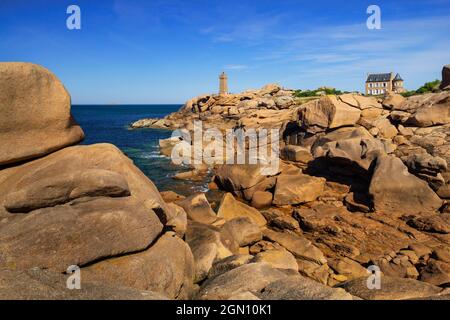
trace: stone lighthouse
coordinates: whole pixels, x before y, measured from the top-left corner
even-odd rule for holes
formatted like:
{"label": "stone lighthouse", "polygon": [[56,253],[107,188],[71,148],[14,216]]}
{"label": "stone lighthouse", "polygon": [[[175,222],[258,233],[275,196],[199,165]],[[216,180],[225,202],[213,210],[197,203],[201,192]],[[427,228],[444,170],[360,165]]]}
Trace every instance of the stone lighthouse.
{"label": "stone lighthouse", "polygon": [[222,72],[219,77],[219,95],[224,95],[228,94],[228,82],[227,84],[228,79],[226,74],[224,73],[226,72]]}

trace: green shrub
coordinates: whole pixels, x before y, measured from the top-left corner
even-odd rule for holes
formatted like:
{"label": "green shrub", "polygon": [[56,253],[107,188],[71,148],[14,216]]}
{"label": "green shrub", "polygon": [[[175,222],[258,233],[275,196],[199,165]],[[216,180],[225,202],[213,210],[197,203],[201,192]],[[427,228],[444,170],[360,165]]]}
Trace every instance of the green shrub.
{"label": "green shrub", "polygon": [[317,96],[324,93],[324,94],[329,95],[339,95],[345,93],[343,92],[334,88],[322,87],[323,88],[318,88],[314,90],[297,90],[294,92],[294,96],[297,97],[312,97]]}
{"label": "green shrub", "polygon": [[408,97],[414,95],[428,93],[436,91],[439,88],[440,82],[441,84],[440,80],[433,80],[435,81],[427,82],[422,86],[416,90],[407,91],[400,94],[403,95],[401,96]]}

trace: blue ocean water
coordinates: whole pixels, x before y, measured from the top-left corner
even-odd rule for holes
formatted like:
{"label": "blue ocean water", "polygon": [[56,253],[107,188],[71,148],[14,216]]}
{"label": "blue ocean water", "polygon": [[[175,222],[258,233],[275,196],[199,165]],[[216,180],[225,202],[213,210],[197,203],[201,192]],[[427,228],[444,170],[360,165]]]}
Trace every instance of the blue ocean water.
{"label": "blue ocean water", "polygon": [[161,118],[170,113],[178,110],[182,105],[74,105],[72,108],[72,114],[83,129],[86,137],[82,144],[106,143],[112,143],[118,147],[153,181],[160,191],[171,190],[186,195],[192,194],[193,191],[206,191],[205,183],[175,180],[171,178],[176,173],[187,169],[172,164],[170,158],[160,155],[158,145],[160,139],[164,139],[171,136],[171,130],[149,129],[137,129],[133,130],[129,129],[129,124],[134,121],[144,118]]}

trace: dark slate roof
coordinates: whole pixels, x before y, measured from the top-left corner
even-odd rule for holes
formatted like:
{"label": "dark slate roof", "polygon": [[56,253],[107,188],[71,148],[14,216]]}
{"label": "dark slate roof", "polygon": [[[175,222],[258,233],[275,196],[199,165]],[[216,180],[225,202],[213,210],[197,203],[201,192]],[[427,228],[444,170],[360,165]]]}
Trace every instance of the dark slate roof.
{"label": "dark slate roof", "polygon": [[369,74],[367,78],[366,82],[381,82],[390,81],[391,77],[391,73],[382,73],[378,74]]}
{"label": "dark slate roof", "polygon": [[403,81],[403,80],[399,74],[398,75],[398,72],[393,80],[394,81]]}

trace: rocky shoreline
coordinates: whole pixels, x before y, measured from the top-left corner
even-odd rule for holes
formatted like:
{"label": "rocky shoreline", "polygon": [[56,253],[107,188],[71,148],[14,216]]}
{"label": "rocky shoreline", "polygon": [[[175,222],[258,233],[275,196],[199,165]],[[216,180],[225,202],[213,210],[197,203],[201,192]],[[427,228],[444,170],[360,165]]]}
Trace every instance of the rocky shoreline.
{"label": "rocky shoreline", "polygon": [[[83,132],[70,114],[70,95],[58,79],[46,69],[29,63],[0,63],[0,112],[7,116],[0,119],[0,286],[0,299],[295,299],[448,299],[450,278],[450,171],[450,94],[448,90],[409,98],[393,95],[381,100],[354,94],[321,97],[305,102],[293,97],[293,91],[274,85],[233,95],[206,95],[189,100],[179,111],[161,119],[143,119],[131,125],[135,129],[144,127],[193,130],[193,120],[202,120],[205,127],[222,129],[280,128],[281,162],[277,173],[262,176],[259,165],[197,165],[178,179],[198,179],[214,172],[208,187],[225,192],[220,202],[214,207],[202,192],[185,197],[172,192],[159,192],[153,183],[115,146],[108,144],[76,146],[83,138]],[[68,267],[80,266],[81,290],[69,290],[66,286]],[[367,288],[368,267],[376,265],[382,273],[380,290]],[[170,156],[177,140],[160,140],[161,153]]]}

